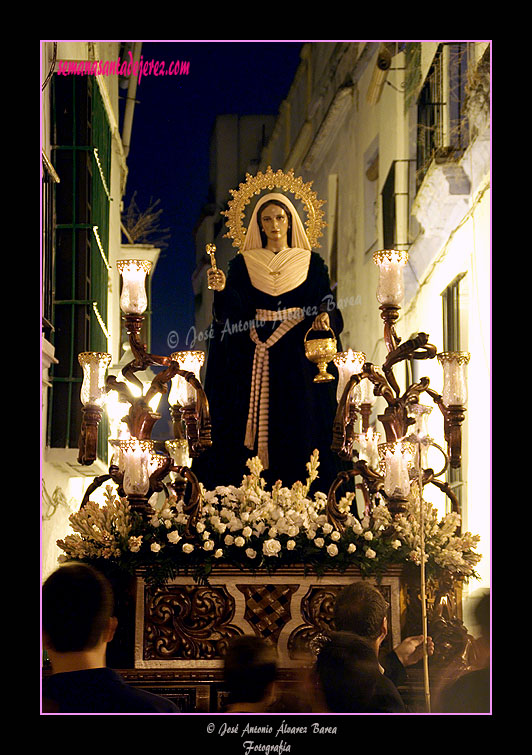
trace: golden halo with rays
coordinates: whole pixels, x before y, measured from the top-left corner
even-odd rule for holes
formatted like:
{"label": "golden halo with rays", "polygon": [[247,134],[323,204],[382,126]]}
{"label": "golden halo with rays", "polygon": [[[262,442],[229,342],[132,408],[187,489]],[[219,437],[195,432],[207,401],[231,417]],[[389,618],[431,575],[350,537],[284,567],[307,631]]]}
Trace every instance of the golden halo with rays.
{"label": "golden halo with rays", "polygon": [[292,168],[286,173],[279,169],[274,173],[270,165],[264,174],[260,170],[254,177],[247,173],[245,181],[239,184],[239,189],[229,189],[234,198],[228,202],[228,209],[220,212],[227,217],[226,224],[229,230],[223,237],[233,238],[233,246],[239,248],[243,245],[246,233],[243,223],[245,208],[255,194],[259,194],[264,189],[281,189],[290,193],[303,202],[307,216],[305,223],[307,236],[312,247],[321,247],[317,240],[322,234],[322,228],[327,225],[323,220],[323,212],[320,207],[326,202],[319,200],[315,191],[311,189],[312,181],[304,183],[301,177],[295,177]]}

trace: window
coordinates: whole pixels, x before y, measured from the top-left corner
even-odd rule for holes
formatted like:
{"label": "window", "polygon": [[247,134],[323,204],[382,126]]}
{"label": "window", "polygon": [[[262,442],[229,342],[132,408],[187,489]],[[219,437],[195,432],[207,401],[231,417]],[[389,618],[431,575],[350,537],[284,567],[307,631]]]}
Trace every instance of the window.
{"label": "window", "polygon": [[55,237],[54,183],[60,181],[47,156],[43,153],[42,160],[43,164],[42,185],[42,267],[41,274],[42,296],[42,330],[48,341],[53,330],[52,322],[52,286],[54,259]]}
{"label": "window", "polygon": [[[453,280],[442,293],[443,317],[443,351],[467,351],[468,336],[467,329],[468,298],[466,273],[462,273]],[[458,500],[459,512],[463,510],[464,495],[463,474],[462,467],[456,469],[449,467],[447,471],[447,481]]]}
{"label": "window", "polygon": [[411,161],[402,159],[393,161],[381,192],[382,202],[383,243],[384,249],[407,249],[409,245],[410,188],[410,169]]}
{"label": "window", "polygon": [[462,273],[454,279],[452,283],[442,292],[443,316],[443,351],[465,351],[467,342],[467,322],[466,318],[467,308],[467,302],[466,273]]}
{"label": "window", "polygon": [[[58,364],[52,368],[48,426],[48,443],[51,447],[76,448],[81,424],[81,405],[79,397],[82,375],[77,355],[83,351],[107,351],[107,303],[108,281],[109,203],[111,136],[99,90],[92,77],[62,76],[55,75],[52,84],[52,161],[61,179],[55,186],[55,255],[52,286],[53,294],[51,310],[53,330],[52,339]],[[106,420],[104,416],[97,455],[106,462],[107,458]]]}
{"label": "window", "polygon": [[395,249],[395,243],[396,218],[395,205],[395,163],[392,164],[382,190],[382,205],[383,227],[383,245],[385,249]]}
{"label": "window", "polygon": [[421,89],[418,101],[417,134],[417,188],[419,188],[433,158],[455,159],[461,156],[468,143],[468,130],[464,105],[466,93],[465,89],[467,74],[467,42],[440,44],[431,68]]}

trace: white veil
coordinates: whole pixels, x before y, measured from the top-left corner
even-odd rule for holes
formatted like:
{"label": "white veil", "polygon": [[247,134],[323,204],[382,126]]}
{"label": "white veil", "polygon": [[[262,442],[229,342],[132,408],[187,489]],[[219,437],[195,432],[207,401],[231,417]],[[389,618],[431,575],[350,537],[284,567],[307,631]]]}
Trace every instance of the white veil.
{"label": "white veil", "polygon": [[272,201],[282,202],[289,209],[292,216],[292,233],[291,244],[292,248],[299,248],[311,251],[311,246],[304,227],[299,215],[291,201],[284,195],[280,193],[270,193],[260,198],[257,202],[251,217],[244,243],[240,251],[244,252],[254,249],[258,249],[262,248],[262,241],[257,219],[258,211],[265,202]]}

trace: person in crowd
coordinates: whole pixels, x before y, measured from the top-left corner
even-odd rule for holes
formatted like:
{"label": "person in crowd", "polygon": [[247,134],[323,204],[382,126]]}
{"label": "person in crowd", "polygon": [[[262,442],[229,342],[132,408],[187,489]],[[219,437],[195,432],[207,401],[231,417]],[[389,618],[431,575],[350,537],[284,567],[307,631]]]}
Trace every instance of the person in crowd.
{"label": "person in crowd", "polygon": [[224,681],[229,694],[227,713],[258,713],[267,712],[276,699],[277,660],[275,649],[262,638],[252,635],[245,635],[230,640],[224,659]]}
{"label": "person in crowd", "polygon": [[175,713],[180,712],[172,701],[144,690],[127,685],[117,672],[106,666],[106,649],[116,630],[117,620],[114,614],[114,595],[109,581],[93,567],[82,563],[72,562],[61,566],[46,579],[42,588],[42,626],[43,646],[49,657],[52,669],[51,676],[43,678],[42,709],[44,713]]}
{"label": "person in crowd", "polygon": [[436,712],[447,713],[463,713],[468,714],[489,713],[491,709],[491,686],[490,639],[491,635],[490,624],[490,592],[486,591],[478,600],[474,613],[476,622],[480,629],[480,636],[474,641],[474,658],[471,668],[443,689],[436,707]]}
{"label": "person in crowd", "polygon": [[[387,614],[389,606],[379,589],[367,581],[361,580],[344,587],[335,601],[334,614],[335,630],[350,632],[371,642],[380,661],[382,673],[388,677],[397,688],[406,683],[406,667],[415,664],[423,658],[423,635],[407,637],[389,653],[381,655],[381,646],[388,632]],[[427,653],[432,656],[434,650],[433,639],[427,637]]]}
{"label": "person in crowd", "polygon": [[315,688],[316,700],[315,709],[320,712],[339,713],[402,713],[406,712],[402,698],[394,685],[381,671],[374,645],[366,639],[347,632],[336,632],[331,634],[318,653],[315,665],[316,684]]}

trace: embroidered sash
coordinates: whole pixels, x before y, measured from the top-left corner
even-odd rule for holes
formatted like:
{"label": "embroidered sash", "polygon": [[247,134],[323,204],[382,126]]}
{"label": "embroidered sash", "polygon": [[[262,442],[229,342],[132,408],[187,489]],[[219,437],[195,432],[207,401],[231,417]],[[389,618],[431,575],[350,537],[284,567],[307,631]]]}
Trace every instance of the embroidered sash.
{"label": "embroidered sash", "polygon": [[265,470],[269,466],[268,443],[269,389],[269,349],[276,343],[292,328],[304,319],[303,312],[299,307],[276,311],[266,310],[257,310],[256,319],[263,321],[272,321],[281,320],[280,324],[265,342],[260,341],[254,324],[250,330],[250,336],[255,344],[255,349],[252,370],[252,375],[249,410],[244,444],[252,451],[257,437],[258,455]]}

